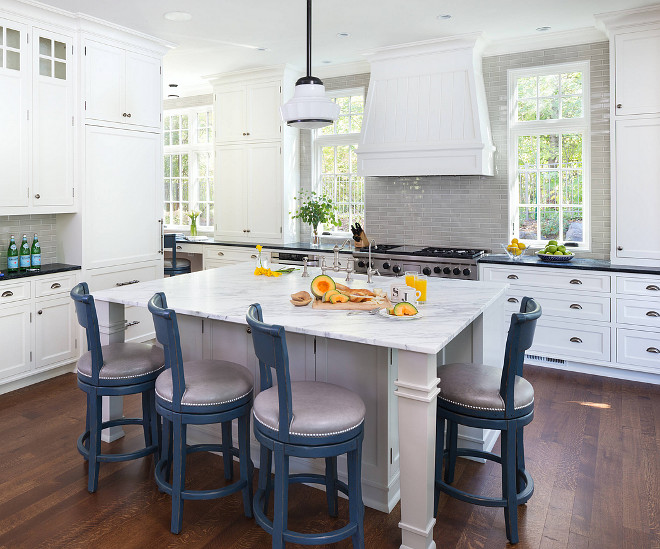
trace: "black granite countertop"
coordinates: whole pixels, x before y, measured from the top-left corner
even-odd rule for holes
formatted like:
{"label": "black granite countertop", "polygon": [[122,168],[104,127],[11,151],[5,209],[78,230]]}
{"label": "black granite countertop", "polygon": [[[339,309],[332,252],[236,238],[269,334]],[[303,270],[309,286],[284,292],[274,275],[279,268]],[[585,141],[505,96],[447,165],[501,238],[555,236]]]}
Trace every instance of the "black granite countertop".
{"label": "black granite countertop", "polygon": [[43,264],[40,270],[31,270],[24,272],[14,273],[10,274],[6,271],[0,271],[0,282],[19,279],[28,277],[48,275],[63,272],[79,270],[82,268],[78,265],[74,265],[62,263]]}
{"label": "black granite countertop", "polygon": [[[262,244],[264,249],[273,250],[312,252],[332,253],[335,243],[322,243],[315,246],[308,242],[292,242],[294,243],[276,244]],[[210,238],[208,240],[197,242],[191,241],[185,238],[177,238],[177,242],[181,243],[192,244],[231,246],[254,249],[255,244],[250,242],[229,242],[217,240]],[[355,250],[352,246],[342,249],[340,253],[352,254]]]}
{"label": "black granite countertop", "polygon": [[504,254],[494,254],[485,256],[479,259],[479,263],[498,264],[513,266],[526,266],[548,268],[603,271],[642,274],[648,274],[660,276],[660,268],[656,267],[646,267],[630,265],[625,265],[613,264],[609,261],[581,258],[575,258],[567,262],[545,262],[536,257],[523,257],[522,259],[514,261]]}

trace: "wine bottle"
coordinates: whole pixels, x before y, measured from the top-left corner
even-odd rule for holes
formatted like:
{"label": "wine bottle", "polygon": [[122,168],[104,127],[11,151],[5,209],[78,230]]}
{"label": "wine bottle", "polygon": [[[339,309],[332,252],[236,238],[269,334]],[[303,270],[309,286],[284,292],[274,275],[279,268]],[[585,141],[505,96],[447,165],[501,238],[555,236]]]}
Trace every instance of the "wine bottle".
{"label": "wine bottle", "polygon": [[13,235],[11,235],[10,242],[8,249],[7,255],[8,263],[7,267],[8,273],[14,273],[18,272],[19,268],[19,254],[15,239]]}
{"label": "wine bottle", "polygon": [[33,242],[31,249],[31,266],[37,269],[41,269],[41,253],[40,244],[38,240],[37,234],[34,234]]}
{"label": "wine bottle", "polygon": [[19,265],[20,271],[24,272],[28,270],[31,266],[30,259],[30,248],[27,239],[27,235],[23,235],[22,242],[19,251]]}

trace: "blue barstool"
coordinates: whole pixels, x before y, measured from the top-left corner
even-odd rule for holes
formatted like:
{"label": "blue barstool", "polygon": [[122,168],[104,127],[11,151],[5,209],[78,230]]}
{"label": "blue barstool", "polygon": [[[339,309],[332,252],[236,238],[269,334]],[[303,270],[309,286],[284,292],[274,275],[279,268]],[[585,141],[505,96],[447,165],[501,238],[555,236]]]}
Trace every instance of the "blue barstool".
{"label": "blue barstool", "polygon": [[[156,380],[156,410],[163,419],[163,445],[160,459],[156,466],[155,475],[159,488],[172,496],[171,532],[176,534],[181,531],[184,500],[216,499],[242,490],[244,511],[248,518],[252,517],[252,480],[254,467],[250,457],[250,440],[249,425],[254,383],[251,372],[239,364],[217,360],[183,361],[176,313],[168,307],[164,293],[156,293],[147,304],[153,316],[157,339],[164,346],[166,370]],[[205,490],[185,490],[186,455],[199,451],[222,452],[225,480],[233,479],[233,456],[238,456],[240,465],[240,479],[222,488]],[[220,423],[222,430],[222,444],[186,445],[187,425]],[[232,422],[234,418],[238,420],[238,449],[232,445]],[[173,468],[172,484],[168,481]]]}
{"label": "blue barstool", "polygon": [[[255,436],[261,445],[259,482],[254,501],[255,522],[272,535],[272,548],[284,548],[286,542],[305,544],[331,544],[351,536],[354,548],[364,548],[364,510],[361,487],[361,453],[366,406],[359,396],[343,387],[321,382],[291,382],[289,375],[288,354],[284,327],[264,324],[260,304],[252,304],[248,310],[247,321],[252,331],[253,342],[260,368],[260,392],[255,399],[253,410]],[[342,528],[325,533],[305,534],[289,530],[287,526],[288,504],[288,484],[301,482],[325,484],[330,517],[338,516],[337,495],[339,490],[349,497],[349,523]],[[325,458],[325,474],[289,474],[289,456],[308,458]],[[347,453],[348,485],[337,479],[337,456]],[[270,521],[266,515],[272,485],[271,470],[273,453],[275,459],[274,520]],[[275,369],[277,386],[273,386],[271,368]]]}
{"label": "blue barstool", "polygon": [[[155,407],[154,389],[156,378],[164,370],[164,357],[161,349],[153,345],[137,343],[113,343],[105,346],[101,345],[97,315],[93,296],[89,294],[89,287],[82,281],[71,290],[70,295],[74,301],[78,322],[86,331],[88,351],[81,356],[77,365],[78,386],[87,394],[86,430],[77,441],[78,450],[89,463],[88,476],[88,490],[91,494],[97,490],[100,462],[110,462],[125,461],[140,458],[159,451],[159,428]],[[101,433],[103,429],[115,426],[141,424],[144,431],[145,448],[130,453],[116,454],[101,454]],[[102,396],[121,396],[142,393],[143,418],[123,418],[102,422]]]}
{"label": "blue barstool", "polygon": [[164,248],[171,250],[171,258],[166,258],[164,261],[164,276],[173,276],[191,273],[191,263],[189,259],[185,258],[177,258],[176,243],[176,234],[165,234],[163,237],[163,242]]}
{"label": "blue barstool", "polygon": [[[523,366],[525,351],[532,346],[536,323],[541,314],[541,307],[533,299],[526,297],[522,300],[520,312],[512,314],[507,340],[503,368],[474,364],[449,364],[438,367],[441,391],[438,397],[436,435],[435,509],[437,515],[440,491],[467,503],[493,507],[504,507],[507,539],[513,544],[518,543],[517,507],[530,499],[534,489],[533,480],[525,468],[523,434],[523,428],[533,420],[534,392],[532,385],[523,378]],[[456,456],[474,457],[492,460],[502,465],[502,498],[487,497],[470,494],[453,487]],[[489,452],[457,447],[458,424],[479,428],[501,430],[501,456]],[[447,421],[447,449],[444,449],[445,421]],[[448,459],[443,481],[442,474],[444,457]]]}

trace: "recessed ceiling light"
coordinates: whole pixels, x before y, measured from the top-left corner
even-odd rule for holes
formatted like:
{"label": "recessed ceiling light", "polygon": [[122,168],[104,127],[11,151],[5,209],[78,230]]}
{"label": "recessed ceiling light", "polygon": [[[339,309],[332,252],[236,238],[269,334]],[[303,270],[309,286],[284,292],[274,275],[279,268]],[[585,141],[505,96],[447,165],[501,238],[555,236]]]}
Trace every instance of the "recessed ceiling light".
{"label": "recessed ceiling light", "polygon": [[436,17],[439,20],[447,20],[452,18],[453,17],[449,14],[441,14]]}
{"label": "recessed ceiling light", "polygon": [[322,63],[325,64],[329,64],[333,61],[329,60],[323,60]]}
{"label": "recessed ceiling light", "polygon": [[262,52],[270,51],[269,48],[263,47],[257,47],[256,50]]}
{"label": "recessed ceiling light", "polygon": [[341,38],[345,38],[350,36],[350,33],[346,32],[341,32],[337,33],[337,36]]}
{"label": "recessed ceiling light", "polygon": [[536,28],[536,31],[543,32],[550,30],[552,28],[549,26],[544,26]]}
{"label": "recessed ceiling light", "polygon": [[164,18],[171,21],[188,21],[192,19],[192,15],[187,12],[175,11],[172,12],[168,12],[164,14]]}

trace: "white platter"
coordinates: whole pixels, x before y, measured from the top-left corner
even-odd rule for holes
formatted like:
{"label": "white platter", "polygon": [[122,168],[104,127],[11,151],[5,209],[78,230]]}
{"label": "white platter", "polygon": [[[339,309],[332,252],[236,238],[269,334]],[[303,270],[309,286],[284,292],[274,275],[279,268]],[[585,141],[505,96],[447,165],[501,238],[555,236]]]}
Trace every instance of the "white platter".
{"label": "white platter", "polygon": [[384,308],[379,310],[378,315],[389,319],[398,320],[411,320],[419,318],[424,315],[419,311],[416,315],[408,316],[397,316],[389,314],[386,308]]}

